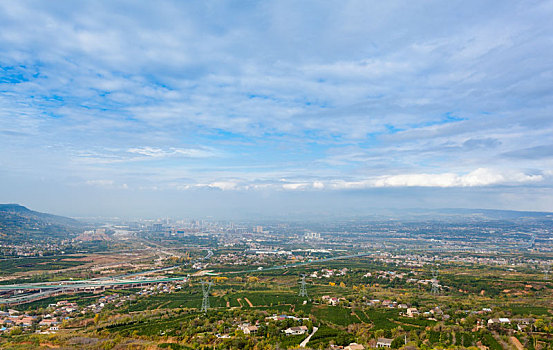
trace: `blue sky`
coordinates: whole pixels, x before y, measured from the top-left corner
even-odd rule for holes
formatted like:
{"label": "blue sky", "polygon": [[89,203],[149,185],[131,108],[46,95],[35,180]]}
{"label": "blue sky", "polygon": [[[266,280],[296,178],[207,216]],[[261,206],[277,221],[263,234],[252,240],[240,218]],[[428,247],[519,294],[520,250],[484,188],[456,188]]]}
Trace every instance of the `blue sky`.
{"label": "blue sky", "polygon": [[134,1],[0,1],[0,202],[19,202],[38,209],[70,215],[235,215],[256,212],[267,214],[304,211],[341,212],[379,207],[463,207],[553,211],[553,25],[553,1],[273,1],[138,2]]}

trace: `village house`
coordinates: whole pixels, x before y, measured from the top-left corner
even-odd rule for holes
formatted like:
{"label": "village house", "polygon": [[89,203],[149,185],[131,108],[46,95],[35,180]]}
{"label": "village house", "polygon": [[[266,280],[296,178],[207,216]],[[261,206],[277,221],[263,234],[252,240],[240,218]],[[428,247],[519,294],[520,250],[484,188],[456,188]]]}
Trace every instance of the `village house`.
{"label": "village house", "polygon": [[337,274],[343,276],[346,275],[349,270],[347,269],[349,268],[344,268],[338,271],[340,272]]}
{"label": "village house", "polygon": [[330,305],[334,306],[338,305],[339,301],[339,299],[335,297],[331,297],[327,295],[326,295],[322,297],[323,302],[325,302],[329,304]]}
{"label": "village house", "polygon": [[371,300],[367,303],[371,306],[375,306],[379,304],[380,304],[381,301],[378,299],[373,299]]}
{"label": "village house", "polygon": [[526,331],[529,327],[531,325],[535,322],[535,319],[531,318],[518,318],[510,320],[517,325],[517,330],[520,331]]}
{"label": "village house", "polygon": [[305,334],[308,330],[308,327],[304,326],[299,326],[295,327],[292,327],[288,328],[283,331],[286,335],[301,335]]}
{"label": "village house", "polygon": [[507,318],[493,318],[488,320],[488,326],[495,326],[505,324],[509,324],[512,322]]}
{"label": "village house", "polygon": [[286,315],[273,315],[265,318],[265,320],[284,321],[282,320],[291,319],[297,321],[304,320],[308,320],[310,319],[305,317],[303,318],[299,318],[294,316]]}
{"label": "village house", "polygon": [[32,323],[36,320],[36,316],[23,316],[15,320],[15,322],[16,324],[24,327],[28,327],[32,325]]}
{"label": "village house", "polygon": [[387,338],[378,338],[376,346],[377,348],[382,347],[386,347],[391,348],[392,343],[393,339]]}
{"label": "village house", "polygon": [[407,316],[410,317],[415,317],[419,315],[419,312],[417,308],[408,308],[406,312]]}
{"label": "village house", "polygon": [[50,318],[48,319],[44,319],[39,322],[39,326],[46,326],[51,327],[51,326],[59,324],[59,322],[55,319]]}
{"label": "village house", "polygon": [[255,325],[243,324],[239,326],[239,329],[242,330],[245,335],[248,335],[257,333],[258,329],[259,328]]}

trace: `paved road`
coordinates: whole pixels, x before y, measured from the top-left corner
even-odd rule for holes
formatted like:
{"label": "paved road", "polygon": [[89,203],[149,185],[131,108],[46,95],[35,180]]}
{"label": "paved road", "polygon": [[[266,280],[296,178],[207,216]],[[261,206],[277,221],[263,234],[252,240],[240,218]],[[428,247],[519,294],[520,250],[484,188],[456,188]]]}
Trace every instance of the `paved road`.
{"label": "paved road", "polygon": [[318,328],[319,327],[313,327],[313,331],[305,340],[300,343],[300,347],[305,348],[313,335],[317,332]]}

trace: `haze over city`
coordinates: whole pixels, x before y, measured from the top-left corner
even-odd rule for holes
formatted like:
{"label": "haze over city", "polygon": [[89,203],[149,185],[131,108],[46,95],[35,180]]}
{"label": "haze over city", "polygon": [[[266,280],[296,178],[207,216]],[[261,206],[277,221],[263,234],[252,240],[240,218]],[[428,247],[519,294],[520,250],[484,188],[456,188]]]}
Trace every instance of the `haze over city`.
{"label": "haze over city", "polygon": [[366,214],[380,208],[486,208],[553,211],[553,94],[552,1],[317,2],[144,2],[0,1],[0,203],[20,203],[35,209],[70,216],[231,216],[342,213]]}

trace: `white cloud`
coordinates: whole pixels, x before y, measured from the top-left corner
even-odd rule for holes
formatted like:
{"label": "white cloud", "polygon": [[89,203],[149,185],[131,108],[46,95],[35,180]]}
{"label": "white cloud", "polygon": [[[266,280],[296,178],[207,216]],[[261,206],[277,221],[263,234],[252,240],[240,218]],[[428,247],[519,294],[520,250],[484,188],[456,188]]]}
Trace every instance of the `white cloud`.
{"label": "white cloud", "polygon": [[203,149],[187,148],[188,149],[180,148],[170,148],[165,150],[160,148],[152,147],[140,147],[136,148],[129,148],[127,151],[130,153],[138,154],[154,158],[164,158],[174,156],[180,156],[192,158],[201,158],[214,156],[214,152],[210,150]]}
{"label": "white cloud", "polygon": [[113,180],[102,179],[99,179],[95,180],[89,180],[85,181],[86,185],[100,188],[113,189],[118,189],[125,190],[129,189],[129,185],[126,183],[118,184]]}
{"label": "white cloud", "polygon": [[369,185],[376,187],[471,187],[480,186],[522,184],[533,182],[537,182],[543,180],[543,175],[528,175],[523,173],[508,171],[504,172],[483,168],[480,168],[463,175],[451,173],[433,174],[406,174],[382,176],[370,182]]}
{"label": "white cloud", "polygon": [[152,157],[164,157],[168,154],[165,151],[159,148],[147,147],[144,147],[140,148],[129,148],[128,151],[129,153],[133,153],[147,156]]}
{"label": "white cloud", "polygon": [[287,184],[282,184],[282,188],[286,190],[298,190],[306,188],[307,185],[304,183],[285,183]]}
{"label": "white cloud", "polygon": [[195,186],[198,187],[203,187],[214,188],[222,190],[233,190],[237,189],[238,184],[234,182],[228,181],[218,181],[207,184],[199,184]]}
{"label": "white cloud", "polygon": [[470,172],[458,174],[454,173],[439,173],[435,174],[423,173],[416,173],[392,175],[385,175],[353,180],[332,179],[312,181],[299,181],[291,182],[283,178],[274,182],[267,180],[263,183],[259,183],[253,178],[235,179],[231,181],[216,181],[191,185],[178,185],[174,188],[183,189],[189,189],[193,187],[202,187],[217,188],[223,190],[276,190],[298,191],[327,189],[332,190],[348,190],[378,188],[409,187],[424,187],[447,188],[497,186],[501,185],[512,186],[518,186],[541,182],[550,176],[546,173],[534,175],[516,171],[505,171],[483,168],[479,168]]}
{"label": "white cloud", "polygon": [[314,181],[312,185],[314,189],[323,189],[325,186],[323,182],[319,181]]}
{"label": "white cloud", "polygon": [[114,181],[113,180],[99,179],[97,180],[87,180],[86,183],[88,185],[102,187],[108,187],[114,185]]}

